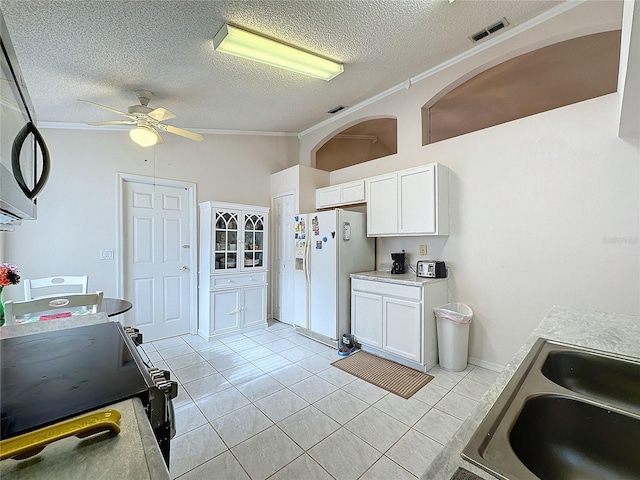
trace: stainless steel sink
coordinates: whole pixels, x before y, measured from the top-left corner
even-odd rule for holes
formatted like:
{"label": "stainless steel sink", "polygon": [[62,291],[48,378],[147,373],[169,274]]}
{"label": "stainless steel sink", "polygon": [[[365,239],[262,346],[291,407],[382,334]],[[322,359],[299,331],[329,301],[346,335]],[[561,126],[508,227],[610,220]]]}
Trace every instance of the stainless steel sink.
{"label": "stainless steel sink", "polygon": [[640,360],[618,356],[539,338],[515,373],[463,451],[462,456],[498,478],[511,480],[556,479],[640,479],[640,459],[637,442],[640,437]]}

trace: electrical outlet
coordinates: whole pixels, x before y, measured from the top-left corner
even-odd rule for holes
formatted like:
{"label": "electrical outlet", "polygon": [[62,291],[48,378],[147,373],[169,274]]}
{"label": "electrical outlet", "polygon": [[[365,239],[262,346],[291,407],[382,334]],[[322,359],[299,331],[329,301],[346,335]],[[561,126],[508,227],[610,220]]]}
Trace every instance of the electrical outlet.
{"label": "electrical outlet", "polygon": [[420,245],[420,255],[427,255],[427,245]]}

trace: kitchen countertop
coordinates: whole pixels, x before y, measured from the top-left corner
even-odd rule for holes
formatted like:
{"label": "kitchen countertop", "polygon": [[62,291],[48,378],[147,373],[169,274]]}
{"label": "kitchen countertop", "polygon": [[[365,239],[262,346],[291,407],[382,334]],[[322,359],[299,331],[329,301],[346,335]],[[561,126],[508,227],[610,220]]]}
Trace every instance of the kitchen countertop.
{"label": "kitchen countertop", "polygon": [[640,357],[640,316],[632,316],[588,311],[556,306],[547,315],[501,373],[495,383],[484,395],[474,410],[467,418],[453,438],[431,464],[428,470],[421,476],[421,480],[450,480],[459,466],[477,475],[482,479],[495,480],[494,476],[462,459],[460,454],[480,424],[535,342],[540,337],[589,348],[634,357]]}
{"label": "kitchen countertop", "polygon": [[387,271],[370,271],[366,272],[351,273],[350,277],[365,280],[399,284],[403,285],[420,286],[429,283],[447,281],[447,278],[429,278],[417,277],[415,273],[412,272],[403,274],[392,274]]}
{"label": "kitchen countertop", "polygon": [[[7,459],[0,462],[0,476],[3,480],[24,479],[72,479],[84,480],[88,478],[96,480],[106,479],[166,480],[170,478],[168,471],[141,402],[138,398],[132,398],[98,410],[111,409],[118,410],[122,416],[120,422],[121,432],[117,435],[106,433],[98,434],[82,439],[70,437],[49,445],[40,453],[32,457],[22,460]],[[106,314],[102,312],[97,314],[20,325],[4,326],[0,328],[0,338],[8,338],[101,323],[110,321]]]}

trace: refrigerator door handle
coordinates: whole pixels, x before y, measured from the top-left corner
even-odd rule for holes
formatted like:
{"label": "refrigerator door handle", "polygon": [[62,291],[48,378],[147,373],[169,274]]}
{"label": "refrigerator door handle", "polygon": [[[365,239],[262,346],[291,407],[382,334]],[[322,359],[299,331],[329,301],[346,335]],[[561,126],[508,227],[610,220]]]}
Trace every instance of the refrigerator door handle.
{"label": "refrigerator door handle", "polygon": [[310,241],[307,241],[305,245],[304,265],[304,269],[306,280],[309,285],[310,282],[310,270],[309,266],[310,254]]}

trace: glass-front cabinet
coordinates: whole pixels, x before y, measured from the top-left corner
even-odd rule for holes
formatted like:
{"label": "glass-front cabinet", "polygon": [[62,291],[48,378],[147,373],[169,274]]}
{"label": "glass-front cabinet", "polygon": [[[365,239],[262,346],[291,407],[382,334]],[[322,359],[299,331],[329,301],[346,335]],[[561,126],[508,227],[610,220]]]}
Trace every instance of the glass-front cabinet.
{"label": "glass-front cabinet", "polygon": [[266,262],[266,212],[259,212],[230,209],[219,207],[214,210],[215,218],[213,238],[215,242],[211,247],[213,251],[211,269],[216,273],[223,273],[230,270],[241,271],[251,271],[265,268]]}
{"label": "glass-front cabinet", "polygon": [[268,224],[269,208],[256,206],[216,202],[205,202],[200,204],[200,251],[199,320],[198,333],[207,340],[236,331],[266,325],[266,307],[268,255]]}

